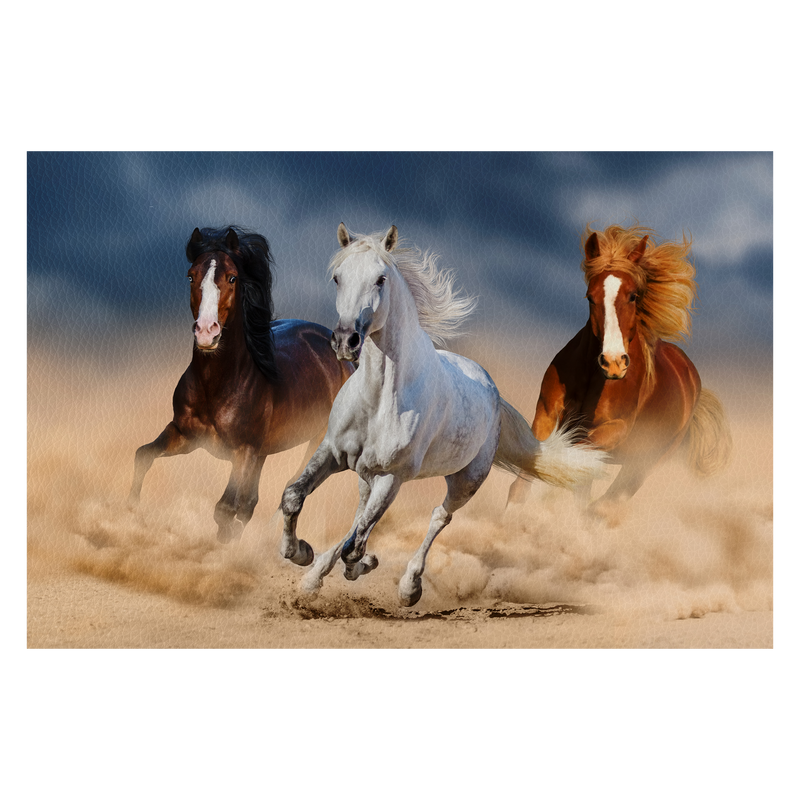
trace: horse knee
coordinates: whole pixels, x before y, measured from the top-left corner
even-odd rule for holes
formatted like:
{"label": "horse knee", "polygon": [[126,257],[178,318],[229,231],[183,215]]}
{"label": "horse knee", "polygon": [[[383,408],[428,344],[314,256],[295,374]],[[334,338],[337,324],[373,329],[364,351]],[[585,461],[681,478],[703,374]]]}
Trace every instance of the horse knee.
{"label": "horse knee", "polygon": [[230,523],[236,515],[236,507],[224,497],[216,504],[214,515],[215,522],[220,525],[225,525]]}
{"label": "horse knee", "polygon": [[301,491],[296,488],[296,484],[285,488],[281,502],[281,509],[284,515],[294,516],[300,513],[305,499]]}

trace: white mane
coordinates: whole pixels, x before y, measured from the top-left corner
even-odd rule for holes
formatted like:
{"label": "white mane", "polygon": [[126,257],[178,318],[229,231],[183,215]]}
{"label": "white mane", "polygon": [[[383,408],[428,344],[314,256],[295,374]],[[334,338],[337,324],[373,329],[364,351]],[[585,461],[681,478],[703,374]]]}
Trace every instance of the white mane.
{"label": "white mane", "polygon": [[437,256],[428,252],[423,253],[417,248],[396,247],[389,253],[380,245],[385,234],[377,233],[369,235],[353,234],[354,240],[346,247],[339,250],[333,257],[329,266],[329,275],[351,255],[372,250],[384,261],[395,266],[403,277],[414,299],[418,314],[420,325],[436,345],[444,346],[446,338],[460,335],[459,326],[473,311],[477,302],[476,298],[466,296],[454,288],[454,273],[450,270],[440,270],[437,266]]}

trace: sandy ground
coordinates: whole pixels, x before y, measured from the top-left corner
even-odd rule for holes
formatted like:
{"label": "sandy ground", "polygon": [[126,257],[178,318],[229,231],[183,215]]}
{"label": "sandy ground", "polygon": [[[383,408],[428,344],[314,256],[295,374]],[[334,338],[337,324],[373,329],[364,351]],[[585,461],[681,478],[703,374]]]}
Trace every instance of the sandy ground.
{"label": "sandy ground", "polygon": [[[219,545],[212,510],[225,485],[229,466],[204,452],[156,462],[145,482],[141,508],[135,514],[124,508],[135,448],[155,437],[171,417],[171,392],[188,359],[185,331],[162,334],[135,350],[109,345],[69,361],[33,343],[28,350],[28,647],[41,648],[772,648],[772,397],[754,397],[719,373],[705,382],[719,392],[730,414],[736,448],[734,462],[723,475],[700,482],[675,460],[655,473],[627,509],[627,517],[615,528],[587,519],[569,493],[536,484],[525,505],[503,510],[512,477],[497,470],[433,545],[425,574],[423,600],[410,610],[397,603],[397,583],[426,530],[430,512],[444,497],[444,479],[408,483],[371,537],[369,550],[378,556],[381,567],[352,584],[334,569],[316,600],[306,598],[299,586],[304,570],[279,558],[277,507],[284,484],[301,463],[302,447],[269,459],[263,472],[256,514],[238,544]],[[308,500],[299,521],[299,533],[320,552],[346,534],[357,504],[356,476],[348,472],[331,479]],[[482,351],[476,337],[453,348],[477,358],[489,369],[505,396],[530,419],[545,361],[539,354],[522,371],[493,351]]]}

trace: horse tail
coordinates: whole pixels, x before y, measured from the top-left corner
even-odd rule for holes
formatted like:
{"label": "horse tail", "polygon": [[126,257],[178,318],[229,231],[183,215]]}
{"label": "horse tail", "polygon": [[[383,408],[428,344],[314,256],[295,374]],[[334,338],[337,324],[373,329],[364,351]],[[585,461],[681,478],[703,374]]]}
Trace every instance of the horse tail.
{"label": "horse tail", "polygon": [[605,477],[604,465],[607,455],[589,445],[577,442],[581,435],[580,430],[568,429],[562,425],[556,428],[547,439],[541,442],[536,439],[524,417],[501,397],[501,419],[500,438],[493,464],[526,479],[538,479],[558,487],[571,488]]}
{"label": "horse tail", "polygon": [[687,436],[689,465],[698,475],[709,476],[722,470],[729,462],[732,450],[732,436],[723,406],[717,395],[706,389],[702,389],[691,420]]}

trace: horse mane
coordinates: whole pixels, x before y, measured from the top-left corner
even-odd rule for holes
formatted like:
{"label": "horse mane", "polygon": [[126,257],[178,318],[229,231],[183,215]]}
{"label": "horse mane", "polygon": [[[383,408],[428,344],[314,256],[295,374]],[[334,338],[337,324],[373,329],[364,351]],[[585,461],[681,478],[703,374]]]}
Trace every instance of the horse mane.
{"label": "horse mane", "polygon": [[454,288],[455,276],[453,270],[441,270],[437,264],[438,256],[427,251],[423,252],[415,247],[402,247],[402,239],[389,253],[381,245],[386,232],[367,235],[351,234],[354,240],[346,247],[339,250],[332,258],[329,267],[329,275],[352,254],[374,251],[380,259],[395,266],[403,277],[412,295],[417,311],[420,325],[436,345],[444,346],[447,338],[463,334],[458,329],[463,321],[473,312],[477,303],[477,298],[467,296]]}
{"label": "horse mane", "polygon": [[[278,380],[278,372],[275,363],[275,348],[271,324],[274,319],[274,312],[272,296],[272,267],[274,263],[267,239],[261,234],[233,225],[220,228],[201,228],[202,242],[187,241],[186,256],[192,263],[204,252],[222,252],[231,258],[237,267],[245,340],[248,351],[262,374],[271,382]],[[238,237],[238,249],[230,250],[226,243],[228,232],[232,229]]]}
{"label": "horse mane", "polygon": [[[678,342],[691,336],[691,317],[697,297],[694,266],[689,259],[692,242],[684,233],[682,243],[655,239],[656,233],[645,226],[635,225],[629,228],[613,225],[597,232],[600,254],[594,259],[584,259],[581,265],[587,285],[595,277],[607,271],[613,270],[629,274],[637,285],[637,311],[640,335],[646,362],[646,378],[650,383],[654,376],[654,353],[658,340]],[[644,253],[636,264],[627,258],[645,235],[649,236]],[[594,232],[588,224],[582,236],[582,247],[584,251],[587,240]]]}

